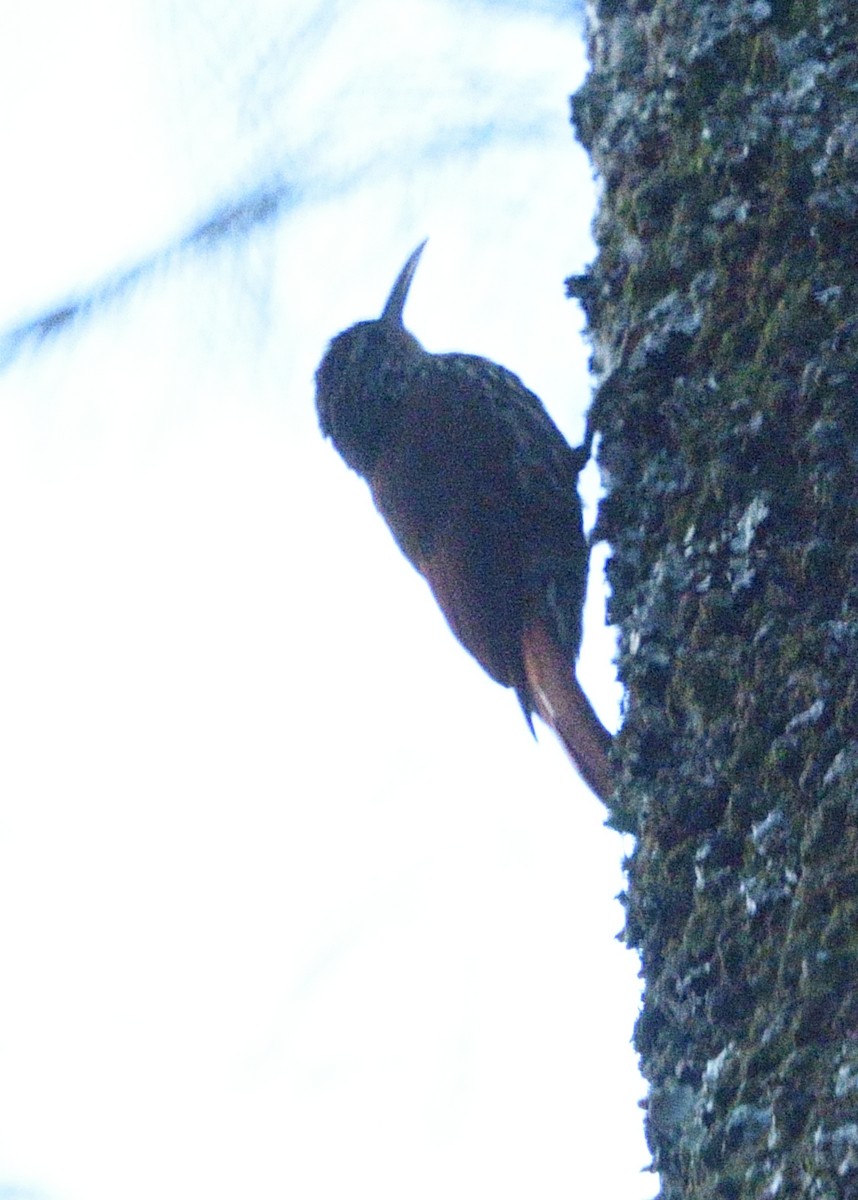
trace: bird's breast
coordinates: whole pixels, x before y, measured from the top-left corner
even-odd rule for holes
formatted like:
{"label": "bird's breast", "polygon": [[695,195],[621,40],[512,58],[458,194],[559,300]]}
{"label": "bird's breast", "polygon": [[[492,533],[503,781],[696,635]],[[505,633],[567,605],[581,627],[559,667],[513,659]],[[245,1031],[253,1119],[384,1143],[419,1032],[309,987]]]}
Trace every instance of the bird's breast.
{"label": "bird's breast", "polygon": [[407,406],[399,435],[385,444],[369,482],[374,499],[401,549],[427,581],[454,634],[495,680],[516,687],[522,674],[520,639],[523,620],[521,518],[518,490],[509,459],[494,430],[469,411],[467,405],[446,400],[442,391],[436,391]]}

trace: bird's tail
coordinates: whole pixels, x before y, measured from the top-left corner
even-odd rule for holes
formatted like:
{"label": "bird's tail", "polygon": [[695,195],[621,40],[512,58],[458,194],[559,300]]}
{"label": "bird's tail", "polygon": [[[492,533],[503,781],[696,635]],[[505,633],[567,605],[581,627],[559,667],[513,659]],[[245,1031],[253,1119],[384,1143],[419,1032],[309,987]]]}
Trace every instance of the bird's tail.
{"label": "bird's tail", "polygon": [[540,619],[527,626],[523,639],[524,664],[528,686],[537,712],[556,732],[577,770],[588,785],[603,802],[607,802],[614,788],[614,779],[608,756],[612,738],[600,721],[578,683],[568,657]]}

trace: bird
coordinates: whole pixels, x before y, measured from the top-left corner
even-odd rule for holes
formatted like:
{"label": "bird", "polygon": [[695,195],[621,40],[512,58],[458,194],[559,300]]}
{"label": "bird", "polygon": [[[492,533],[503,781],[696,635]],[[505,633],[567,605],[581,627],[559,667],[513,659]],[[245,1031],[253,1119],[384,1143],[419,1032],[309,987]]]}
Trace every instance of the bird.
{"label": "bird", "polygon": [[515,691],[532,733],[534,713],[554,729],[581,777],[605,803],[615,788],[609,753],[612,741],[577,681],[574,670],[580,647],[589,554],[576,480],[590,453],[589,447],[571,448],[536,395],[505,367],[475,354],[428,352],[403,323],[404,307],[426,240],[411,253],[395,282],[379,318],[358,322],[331,339],[315,373],[316,407],[320,428],[350,468],[364,478],[401,551],[427,582],[454,635],[495,681]]}

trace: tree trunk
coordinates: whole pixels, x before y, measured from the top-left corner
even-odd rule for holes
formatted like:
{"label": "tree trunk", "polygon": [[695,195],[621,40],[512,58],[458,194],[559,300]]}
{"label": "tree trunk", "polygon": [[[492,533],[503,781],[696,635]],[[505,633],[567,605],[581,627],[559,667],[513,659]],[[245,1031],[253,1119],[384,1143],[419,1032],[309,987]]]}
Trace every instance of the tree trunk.
{"label": "tree trunk", "polygon": [[629,865],[626,940],[641,953],[646,989],[635,1040],[650,1087],[647,1133],[665,1198],[858,1197],[858,14],[850,0],[601,0],[591,19],[592,73],[573,103],[574,120],[604,182],[596,264],[568,283],[588,314],[599,386],[591,415],[608,492],[596,531],[613,546],[611,616],[621,630],[620,671],[628,695],[613,821],[638,837]]}

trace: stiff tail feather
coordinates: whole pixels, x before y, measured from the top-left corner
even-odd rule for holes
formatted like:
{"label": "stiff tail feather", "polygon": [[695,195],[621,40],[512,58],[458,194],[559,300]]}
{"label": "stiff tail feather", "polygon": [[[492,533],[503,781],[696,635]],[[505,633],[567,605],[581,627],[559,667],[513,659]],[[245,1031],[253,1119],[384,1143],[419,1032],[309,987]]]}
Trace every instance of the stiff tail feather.
{"label": "stiff tail feather", "polygon": [[577,770],[588,785],[603,802],[607,802],[614,789],[614,780],[608,757],[612,737],[599,720],[577,681],[567,656],[541,621],[534,621],[525,630],[523,638],[523,654],[527,681],[537,712],[556,732]]}

